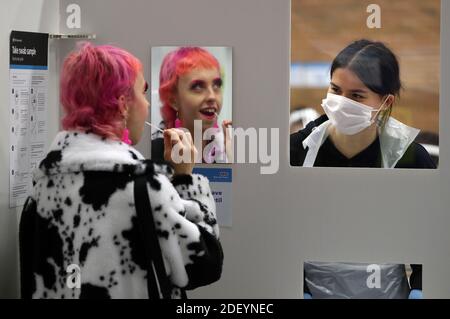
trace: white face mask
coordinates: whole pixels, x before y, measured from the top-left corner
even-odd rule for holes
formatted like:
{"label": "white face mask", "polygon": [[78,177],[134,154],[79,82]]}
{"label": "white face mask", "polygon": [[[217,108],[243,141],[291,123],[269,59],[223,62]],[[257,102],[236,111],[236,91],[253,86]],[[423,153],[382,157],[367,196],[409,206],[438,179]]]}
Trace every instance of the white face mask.
{"label": "white face mask", "polygon": [[[347,135],[355,135],[373,124],[379,113],[382,109],[389,97],[388,96],[379,109],[374,109],[364,104],[352,100],[343,96],[328,93],[327,98],[322,101],[322,107],[333,125],[341,133]],[[373,117],[372,112],[377,112]]]}

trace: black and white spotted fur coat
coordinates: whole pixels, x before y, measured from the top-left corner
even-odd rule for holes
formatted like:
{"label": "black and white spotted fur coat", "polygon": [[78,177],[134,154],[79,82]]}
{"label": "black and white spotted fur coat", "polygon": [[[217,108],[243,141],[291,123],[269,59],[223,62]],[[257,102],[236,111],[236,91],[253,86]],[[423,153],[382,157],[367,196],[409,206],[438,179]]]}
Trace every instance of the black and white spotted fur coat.
{"label": "black and white spotted fur coat", "polygon": [[[223,256],[218,236],[219,230],[215,214],[215,205],[207,179],[199,175],[172,176],[172,169],[166,165],[157,165],[145,159],[136,149],[121,142],[102,138],[94,134],[64,131],[57,134],[48,154],[34,173],[34,192],[25,205],[21,218],[20,233],[21,274],[22,298],[148,298],[146,262],[138,226],[133,194],[134,178],[141,174],[147,175],[147,185],[153,215],[167,275],[170,279],[173,298],[181,297],[181,288],[190,289],[216,281],[221,275]],[[81,288],[72,288],[67,285],[68,267],[73,264],[80,268]]]}

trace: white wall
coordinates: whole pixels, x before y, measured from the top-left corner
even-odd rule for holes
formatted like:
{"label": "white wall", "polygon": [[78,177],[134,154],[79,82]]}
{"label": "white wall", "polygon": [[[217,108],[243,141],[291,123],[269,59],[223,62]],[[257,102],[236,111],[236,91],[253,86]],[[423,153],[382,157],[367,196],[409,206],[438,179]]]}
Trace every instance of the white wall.
{"label": "white wall", "polygon": [[[59,29],[59,0],[6,0],[0,2],[0,122],[0,252],[0,298],[15,298],[19,296],[18,246],[18,221],[20,216],[21,208],[9,209],[9,93],[9,38],[11,30],[57,33]],[[57,56],[57,48],[54,43],[49,41],[49,62],[50,79],[49,84],[49,116],[48,120],[50,124],[48,133],[49,139],[54,136],[58,125],[57,78],[56,68]]]}

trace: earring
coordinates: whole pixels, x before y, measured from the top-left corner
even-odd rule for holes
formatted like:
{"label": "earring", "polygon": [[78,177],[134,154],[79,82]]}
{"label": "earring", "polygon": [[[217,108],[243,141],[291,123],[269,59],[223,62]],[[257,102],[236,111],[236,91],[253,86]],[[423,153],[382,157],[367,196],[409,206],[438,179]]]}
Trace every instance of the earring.
{"label": "earring", "polygon": [[179,114],[177,110],[176,115],[175,123],[175,128],[179,128],[183,126],[182,125],[180,118],[179,120]]}
{"label": "earring", "polygon": [[125,144],[131,145],[132,143],[132,142],[129,138],[129,131],[127,127],[126,128],[127,119],[126,121],[127,116],[125,114],[124,119],[124,128],[122,136],[122,142],[127,143]]}
{"label": "earring", "polygon": [[123,132],[122,139],[123,142],[129,145],[133,144],[132,143],[132,142],[129,138],[129,131],[126,127]]}

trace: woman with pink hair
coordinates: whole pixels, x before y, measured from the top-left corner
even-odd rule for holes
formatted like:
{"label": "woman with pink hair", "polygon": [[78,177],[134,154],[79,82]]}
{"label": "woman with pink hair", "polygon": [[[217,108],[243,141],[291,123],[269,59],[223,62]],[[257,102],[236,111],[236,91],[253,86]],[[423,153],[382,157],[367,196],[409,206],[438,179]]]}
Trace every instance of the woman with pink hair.
{"label": "woman with pink hair", "polygon": [[[159,96],[162,103],[161,112],[165,128],[185,128],[194,136],[195,121],[201,122],[202,138],[205,131],[209,129],[208,139],[202,139],[202,147],[205,151],[202,155],[202,161],[207,163],[218,162],[228,162],[229,160],[226,155],[230,156],[230,140],[226,128],[232,124],[230,120],[224,120],[219,128],[218,117],[222,109],[223,95],[223,84],[221,68],[217,59],[208,51],[199,47],[181,47],[165,55],[162,63],[159,76]],[[152,159],[161,159],[168,153],[161,138],[152,140]]]}
{"label": "woman with pink hair", "polygon": [[[66,57],[61,74],[61,102],[66,113],[62,123],[64,131],[58,133],[46,157],[34,173],[33,180],[34,188],[24,207],[20,224],[21,285],[23,298],[180,298],[185,296],[184,289],[192,289],[220,279],[223,258],[215,212],[215,203],[206,177],[192,174],[193,163],[157,165],[147,160],[133,147],[141,138],[149,106],[146,96],[148,86],[143,76],[141,62],[129,52],[113,46],[95,46],[83,42],[79,48]],[[197,151],[189,134],[177,129],[167,129],[164,133],[165,147],[170,149],[176,146],[194,157]]]}

